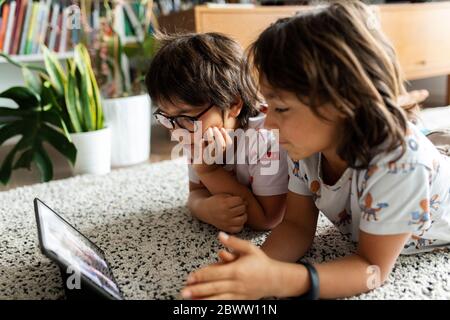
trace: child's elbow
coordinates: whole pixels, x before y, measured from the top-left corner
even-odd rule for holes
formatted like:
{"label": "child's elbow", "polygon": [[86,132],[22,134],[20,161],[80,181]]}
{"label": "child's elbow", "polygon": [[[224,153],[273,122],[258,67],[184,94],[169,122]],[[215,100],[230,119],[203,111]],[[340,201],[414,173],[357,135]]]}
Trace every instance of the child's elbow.
{"label": "child's elbow", "polygon": [[282,212],[271,215],[265,215],[261,221],[253,228],[260,231],[269,231],[275,228],[282,222],[284,215],[284,211]]}

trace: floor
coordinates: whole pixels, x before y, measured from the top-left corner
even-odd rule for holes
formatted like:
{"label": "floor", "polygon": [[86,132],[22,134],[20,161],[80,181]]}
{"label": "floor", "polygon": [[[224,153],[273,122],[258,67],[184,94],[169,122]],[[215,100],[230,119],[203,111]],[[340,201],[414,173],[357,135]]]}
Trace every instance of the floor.
{"label": "floor", "polygon": [[[170,136],[167,130],[159,126],[156,125],[152,127],[151,142],[151,154],[149,160],[152,163],[171,159],[171,151],[175,143],[170,140]],[[25,169],[13,171],[11,179],[8,185],[4,186],[0,184],[0,191],[4,191],[13,189],[22,186],[38,183],[40,183],[39,174],[36,168],[32,168],[31,172]],[[54,167],[54,180],[63,179],[72,176],[71,168],[66,159],[53,149],[52,147],[48,146],[48,151],[53,161]],[[11,148],[11,146],[2,146],[0,149],[0,159],[4,159]]]}

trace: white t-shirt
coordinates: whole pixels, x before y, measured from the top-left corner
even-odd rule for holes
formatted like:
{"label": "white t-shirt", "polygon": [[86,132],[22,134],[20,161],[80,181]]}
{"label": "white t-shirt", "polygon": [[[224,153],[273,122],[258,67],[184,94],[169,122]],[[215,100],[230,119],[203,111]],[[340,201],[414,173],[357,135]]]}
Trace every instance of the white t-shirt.
{"label": "white t-shirt", "polygon": [[[236,159],[240,157],[243,161],[233,164],[225,164],[224,169],[231,172],[236,177],[237,181],[243,185],[251,188],[253,194],[260,196],[268,196],[284,194],[288,192],[288,176],[287,155],[286,151],[280,148],[278,142],[273,132],[264,128],[265,115],[261,112],[258,116],[249,118],[247,129],[240,131],[241,133],[236,152]],[[200,183],[199,177],[190,164],[188,164],[189,180],[194,183]],[[245,139],[244,134],[250,134],[249,129],[254,129],[257,138],[253,139]]]}
{"label": "white t-shirt", "polygon": [[321,153],[295,163],[289,158],[289,190],[298,194],[312,196],[318,209],[325,214],[332,223],[345,234],[350,234],[353,241],[358,241],[359,229],[371,234],[384,235],[406,233],[412,232],[412,236],[403,249],[402,254],[408,254],[450,246],[450,158],[440,154],[434,146],[420,131],[416,126],[410,124],[409,134],[405,137],[407,146],[405,154],[398,160],[399,150],[378,155],[372,160],[368,169],[360,170],[348,168],[333,186],[326,185],[322,180],[321,165]]}

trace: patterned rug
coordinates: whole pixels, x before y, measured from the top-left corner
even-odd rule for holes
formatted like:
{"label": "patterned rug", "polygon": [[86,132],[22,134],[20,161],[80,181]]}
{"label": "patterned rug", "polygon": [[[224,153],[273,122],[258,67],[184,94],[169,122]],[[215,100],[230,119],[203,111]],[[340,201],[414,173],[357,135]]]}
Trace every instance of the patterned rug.
{"label": "patterned rug", "polygon": [[[217,230],[191,217],[185,205],[188,193],[187,169],[182,159],[118,170],[103,176],[82,176],[0,192],[0,299],[56,299],[65,298],[58,267],[41,254],[38,245],[36,224],[33,208],[33,198],[38,197],[59,213],[95,243],[104,250],[117,281],[127,299],[177,299],[189,272],[199,267],[216,261],[216,253],[220,247],[217,238]],[[450,299],[450,253],[436,252],[419,255],[400,257],[387,283],[380,288],[351,299]],[[355,249],[354,245],[338,231],[321,215],[315,241],[306,258],[311,261],[320,262],[347,255]],[[245,230],[239,236],[260,245],[268,234]]]}

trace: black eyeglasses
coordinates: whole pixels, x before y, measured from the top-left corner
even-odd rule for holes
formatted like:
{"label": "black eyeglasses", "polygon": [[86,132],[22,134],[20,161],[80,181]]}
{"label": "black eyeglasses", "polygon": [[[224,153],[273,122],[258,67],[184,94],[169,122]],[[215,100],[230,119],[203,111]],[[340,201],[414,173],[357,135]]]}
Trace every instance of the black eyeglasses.
{"label": "black eyeglasses", "polygon": [[153,114],[157,122],[163,126],[168,129],[175,129],[176,125],[181,128],[188,130],[190,133],[194,133],[197,129],[197,123],[200,117],[207,113],[215,104],[211,104],[210,106],[197,115],[195,116],[179,115],[181,116],[170,116],[164,115],[158,108]]}

